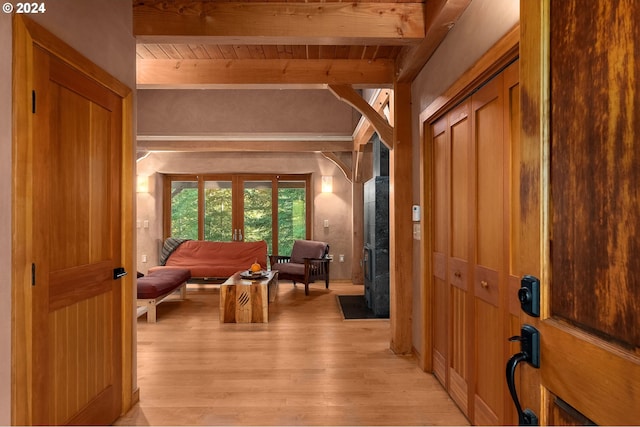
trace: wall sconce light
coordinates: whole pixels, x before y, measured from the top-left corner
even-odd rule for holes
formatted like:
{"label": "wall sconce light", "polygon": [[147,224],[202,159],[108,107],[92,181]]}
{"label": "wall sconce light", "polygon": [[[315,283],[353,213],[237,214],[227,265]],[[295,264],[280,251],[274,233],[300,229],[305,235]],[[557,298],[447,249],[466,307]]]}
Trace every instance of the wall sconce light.
{"label": "wall sconce light", "polygon": [[333,177],[331,176],[322,176],[321,180],[322,186],[322,192],[325,193],[332,193],[333,191]]}
{"label": "wall sconce light", "polygon": [[149,177],[147,176],[138,176],[137,179],[137,185],[136,189],[137,193],[148,193],[149,191]]}

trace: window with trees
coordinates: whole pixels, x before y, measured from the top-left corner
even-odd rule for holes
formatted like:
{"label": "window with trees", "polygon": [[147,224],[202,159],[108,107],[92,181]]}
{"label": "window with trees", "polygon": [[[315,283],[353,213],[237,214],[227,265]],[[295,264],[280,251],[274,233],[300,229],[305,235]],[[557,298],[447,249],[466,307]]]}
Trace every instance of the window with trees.
{"label": "window with trees", "polygon": [[164,238],[170,237],[216,241],[251,241],[266,240],[270,253],[290,254],[294,239],[310,239],[310,188],[310,175],[248,175],[243,174],[231,175],[165,175],[164,214]]}

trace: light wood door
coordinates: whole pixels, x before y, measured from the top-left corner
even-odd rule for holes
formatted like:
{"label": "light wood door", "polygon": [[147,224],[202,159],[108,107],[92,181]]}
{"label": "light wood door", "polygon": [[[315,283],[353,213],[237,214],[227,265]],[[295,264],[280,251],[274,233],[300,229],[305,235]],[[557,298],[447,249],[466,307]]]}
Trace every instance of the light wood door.
{"label": "light wood door", "polygon": [[470,192],[475,179],[469,166],[471,155],[471,122],[470,111],[471,101],[466,101],[448,114],[448,122],[451,145],[449,166],[450,192],[449,197],[450,215],[447,287],[448,304],[450,309],[449,328],[450,341],[449,345],[450,355],[448,362],[449,392],[454,401],[458,404],[465,414],[469,416],[468,407],[468,394],[470,375],[471,334],[472,326],[469,314],[470,300],[470,290],[469,257],[471,252],[470,223],[473,211],[470,207]]}
{"label": "light wood door", "polygon": [[120,415],[122,397],[121,310],[121,282],[114,279],[114,269],[121,266],[121,153],[122,121],[121,98],[37,46],[34,53],[34,148],[32,152],[34,193],[32,197],[34,219],[32,279],[33,291],[33,423],[38,424],[110,424]]}
{"label": "light wood door", "polygon": [[[510,206],[514,185],[511,164],[519,155],[518,140],[512,136],[519,132],[519,107],[518,62],[510,65],[461,103],[432,124],[430,130],[431,139],[433,227],[433,288],[434,292],[433,371],[453,399],[474,424],[506,424],[513,418],[504,375],[506,361],[516,346],[509,344],[508,338],[519,333],[519,305],[516,298],[519,282],[512,271],[512,222],[518,220],[518,213]],[[513,299],[509,297],[510,288],[514,289]]]}
{"label": "light wood door", "polygon": [[504,224],[507,219],[504,215],[505,197],[504,187],[505,169],[509,167],[504,154],[508,147],[508,141],[503,134],[503,75],[501,74],[490,81],[472,96],[474,159],[472,169],[476,176],[474,212],[475,218],[475,242],[473,288],[473,323],[475,330],[474,350],[475,386],[473,402],[474,408],[474,423],[482,425],[502,424],[504,405],[504,373],[506,337],[504,335],[504,306],[501,301],[506,293],[503,274],[505,270],[504,259],[505,248],[504,241]]}
{"label": "light wood door", "polygon": [[539,327],[541,339],[541,370],[524,369],[523,404],[536,410],[542,424],[576,424],[590,422],[602,425],[638,424],[640,417],[640,253],[640,195],[640,151],[637,146],[640,135],[640,63],[638,59],[638,41],[640,37],[640,2],[597,0],[586,2],[574,0],[522,2],[522,20],[529,30],[523,34],[521,49],[524,55],[522,73],[523,100],[521,180],[529,183],[530,193],[522,193],[521,208],[525,213],[523,232],[530,244],[521,249],[535,261],[521,264],[542,279],[542,311],[540,319],[523,316],[523,321]]}
{"label": "light wood door", "polygon": [[449,352],[448,348],[449,338],[449,302],[447,284],[447,266],[449,217],[448,198],[449,189],[448,166],[450,151],[449,133],[447,116],[445,116],[431,126],[432,141],[431,139],[432,177],[432,203],[433,209],[432,218],[433,222],[432,245],[432,253],[433,275],[432,279],[433,297],[433,348],[432,355],[433,373],[448,390],[447,362]]}
{"label": "light wood door", "polygon": [[468,395],[470,332],[468,309],[469,305],[469,265],[468,260],[470,240],[469,235],[469,190],[471,177],[469,173],[470,139],[470,102],[465,102],[431,126],[433,170],[433,241],[434,327],[433,365],[435,374],[464,413],[468,415]]}

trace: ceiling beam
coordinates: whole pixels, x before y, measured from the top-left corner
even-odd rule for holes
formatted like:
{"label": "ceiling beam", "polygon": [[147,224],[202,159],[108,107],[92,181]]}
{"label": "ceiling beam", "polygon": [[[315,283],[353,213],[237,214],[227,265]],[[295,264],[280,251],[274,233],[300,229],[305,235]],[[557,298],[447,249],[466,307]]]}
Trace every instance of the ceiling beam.
{"label": "ceiling beam", "polygon": [[196,87],[201,88],[211,85],[257,84],[278,85],[294,84],[298,85],[339,84],[349,84],[361,87],[389,87],[393,84],[394,64],[392,60],[302,60],[276,59],[272,60],[252,59],[225,60],[221,59],[187,59],[183,60],[165,59],[155,59],[151,60],[137,59],[137,80],[138,88],[169,87],[180,88]]}
{"label": "ceiling beam", "polygon": [[351,152],[353,147],[352,141],[343,141],[321,140],[313,141],[303,140],[299,141],[289,140],[284,141],[260,140],[214,140],[210,141],[202,140],[137,140],[137,151],[191,152]]}
{"label": "ceiling beam", "polygon": [[427,62],[470,3],[472,0],[430,0],[426,2],[426,8],[425,12],[427,17],[425,38],[420,44],[413,46],[407,46],[402,49],[396,61],[397,82],[412,82]]}
{"label": "ceiling beam", "polygon": [[160,0],[136,0],[133,6],[133,18],[134,34],[139,42],[176,43],[179,36],[181,43],[198,43],[204,40],[208,43],[275,44],[375,45],[388,45],[409,44],[418,42],[425,36],[424,3],[378,3],[346,2],[314,3],[256,2],[227,2],[183,0],[168,1]]}

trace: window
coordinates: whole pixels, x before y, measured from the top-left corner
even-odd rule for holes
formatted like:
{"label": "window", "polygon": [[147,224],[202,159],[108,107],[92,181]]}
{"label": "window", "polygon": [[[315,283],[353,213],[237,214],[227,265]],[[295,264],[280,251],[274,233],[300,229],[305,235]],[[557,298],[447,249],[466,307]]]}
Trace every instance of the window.
{"label": "window", "polygon": [[244,240],[249,241],[266,240],[269,253],[290,254],[294,240],[310,238],[310,183],[310,175],[212,175],[199,176],[187,175],[165,175],[165,215],[164,238],[170,237],[216,241]]}

